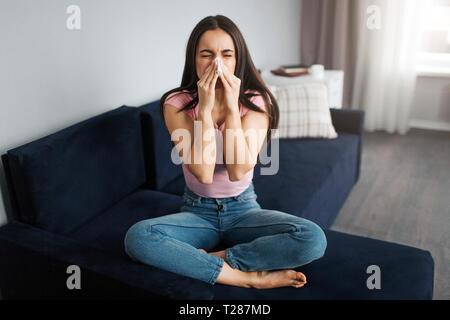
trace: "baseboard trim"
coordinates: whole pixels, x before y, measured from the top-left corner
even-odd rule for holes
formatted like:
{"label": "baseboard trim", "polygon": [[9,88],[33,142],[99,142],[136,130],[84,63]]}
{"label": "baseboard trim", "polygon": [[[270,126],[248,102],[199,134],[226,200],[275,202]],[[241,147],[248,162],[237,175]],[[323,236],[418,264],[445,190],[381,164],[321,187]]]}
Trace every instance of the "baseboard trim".
{"label": "baseboard trim", "polygon": [[431,130],[446,131],[450,131],[450,122],[436,121],[421,120],[413,119],[409,121],[409,125],[411,128],[426,129]]}

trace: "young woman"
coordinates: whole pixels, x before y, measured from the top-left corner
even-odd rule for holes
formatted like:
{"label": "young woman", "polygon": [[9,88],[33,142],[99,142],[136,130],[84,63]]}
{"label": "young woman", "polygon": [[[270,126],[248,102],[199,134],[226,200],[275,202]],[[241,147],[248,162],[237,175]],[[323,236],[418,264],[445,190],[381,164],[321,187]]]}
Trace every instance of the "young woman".
{"label": "young woman", "polygon": [[[198,23],[188,41],[185,66],[181,86],[162,95],[160,108],[170,134],[182,129],[189,134],[175,145],[183,162],[182,166],[186,183],[180,212],[138,222],[129,229],[125,238],[125,250],[130,257],[143,263],[213,284],[218,283],[243,287],[270,288],[289,286],[299,288],[306,284],[306,275],[292,269],[308,263],[323,256],[327,243],[322,229],[311,221],[275,210],[262,209],[257,200],[252,180],[254,167],[265,138],[270,142],[271,130],[277,128],[279,112],[276,100],[264,83],[254,66],[242,35],[235,24],[225,16],[208,16]],[[257,136],[257,140],[248,140],[243,133],[250,128],[268,134]],[[234,141],[226,142],[225,128],[235,133]],[[210,253],[220,242],[226,244],[227,249]],[[217,161],[216,155],[219,148],[223,150],[223,161]],[[201,161],[195,161],[195,147],[199,152]],[[194,131],[194,123],[201,124],[201,131]],[[218,137],[223,139],[223,148],[218,141]],[[216,137],[207,134],[214,130]],[[240,155],[246,161],[237,161]],[[189,146],[184,155],[184,146]],[[219,67],[217,57],[222,62]]]}

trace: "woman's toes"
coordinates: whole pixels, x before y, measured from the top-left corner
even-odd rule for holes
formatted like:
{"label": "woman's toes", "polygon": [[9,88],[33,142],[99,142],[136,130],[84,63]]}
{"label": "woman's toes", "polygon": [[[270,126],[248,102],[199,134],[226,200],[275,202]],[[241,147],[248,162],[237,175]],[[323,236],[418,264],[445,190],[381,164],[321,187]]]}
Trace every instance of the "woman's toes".
{"label": "woman's toes", "polygon": [[297,279],[297,274],[295,270],[286,270],[285,273],[288,278],[295,280]]}
{"label": "woman's toes", "polygon": [[303,273],[299,272],[297,272],[296,275],[296,279],[297,281],[306,283],[306,277]]}
{"label": "woman's toes", "polygon": [[208,253],[203,249],[197,249],[205,253]]}
{"label": "woman's toes", "polygon": [[301,283],[296,281],[292,286],[296,288],[298,288],[303,287],[305,283]]}

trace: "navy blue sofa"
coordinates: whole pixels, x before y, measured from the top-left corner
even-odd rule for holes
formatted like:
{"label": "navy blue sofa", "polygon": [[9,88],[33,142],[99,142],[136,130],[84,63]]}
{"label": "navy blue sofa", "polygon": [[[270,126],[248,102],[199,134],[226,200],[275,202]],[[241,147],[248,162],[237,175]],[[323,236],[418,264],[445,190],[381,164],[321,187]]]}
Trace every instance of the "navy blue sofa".
{"label": "navy blue sofa", "polygon": [[[324,257],[298,269],[308,276],[308,284],[301,289],[283,288],[261,290],[209,284],[132,261],[124,252],[123,239],[128,228],[138,221],[179,211],[184,184],[181,166],[173,164],[170,159],[172,145],[167,130],[158,110],[158,101],[139,107],[123,106],[96,116],[44,137],[8,151],[2,157],[11,206],[8,223],[0,228],[0,289],[4,299],[31,298],[83,299],[88,298],[227,299],[431,299],[433,292],[434,262],[428,251],[406,246],[333,231],[329,228],[359,176],[361,159],[363,111],[330,109],[334,126],[340,136],[336,139],[279,139],[280,167],[276,176],[259,175],[260,164],[255,167],[254,185],[261,207],[280,210],[312,220],[325,229],[328,245]],[[69,265],[78,265],[81,271],[81,290],[69,290],[66,285]],[[381,289],[371,289],[367,287],[369,265],[378,265],[381,271]]]}

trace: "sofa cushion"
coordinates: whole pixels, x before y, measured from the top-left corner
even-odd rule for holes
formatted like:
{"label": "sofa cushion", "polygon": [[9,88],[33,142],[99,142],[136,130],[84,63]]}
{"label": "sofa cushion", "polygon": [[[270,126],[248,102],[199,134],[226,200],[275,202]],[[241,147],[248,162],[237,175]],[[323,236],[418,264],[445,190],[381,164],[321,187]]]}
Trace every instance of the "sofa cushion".
{"label": "sofa cushion", "polygon": [[[300,289],[290,288],[281,288],[266,290],[249,289],[215,284],[213,288],[215,299],[381,299],[432,299],[434,263],[429,252],[411,247],[339,232],[325,229],[328,244],[324,257],[311,263],[295,269],[304,273],[307,277],[307,285]],[[154,191],[141,189],[126,198],[70,235],[79,241],[122,256],[126,256],[123,245],[124,237],[129,227],[141,220],[177,212],[181,204],[181,197]],[[381,289],[368,289],[366,283],[369,276],[366,269],[372,265],[379,266],[381,273]],[[176,285],[168,282],[167,290]],[[167,272],[167,278],[170,279],[170,273]]]}
{"label": "sofa cushion", "polygon": [[[170,135],[166,126],[164,119],[161,115],[159,109],[159,100],[145,105],[138,108],[142,113],[142,125],[144,133],[144,148],[146,155],[146,166],[148,174],[147,181],[148,187],[157,190],[161,190],[171,181],[183,174],[181,164],[179,165],[174,164],[171,159],[171,154],[173,146]],[[179,156],[178,155],[175,151],[175,156]]]}
{"label": "sofa cushion", "polygon": [[146,181],[142,145],[142,136],[140,124],[140,112],[134,107],[122,106],[73,125],[57,132],[8,151],[8,159],[14,188],[19,206],[21,220],[41,228],[58,233],[69,232],[103,211],[140,186]]}
{"label": "sofa cushion", "polygon": [[259,203],[264,207],[282,211],[297,215],[315,222],[323,228],[330,227],[354,185],[356,181],[358,144],[358,135],[340,133],[338,138],[334,139],[306,138],[302,139],[280,139],[279,170],[275,175],[261,175],[260,170],[255,169],[253,182],[254,181],[256,192],[261,195]]}
{"label": "sofa cushion", "polygon": [[69,236],[74,238],[91,246],[121,255],[126,256],[124,249],[124,241],[125,235],[129,228],[135,223],[139,221],[177,212],[182,205],[181,197],[152,190],[140,188],[123,199],[118,203],[104,212],[72,232]]}
{"label": "sofa cushion", "polygon": [[[270,167],[270,164],[264,166],[259,163],[255,167],[253,180],[259,203],[263,208],[278,210],[312,220],[323,228],[328,228],[333,222],[354,184],[356,179],[356,167],[358,144],[358,135],[344,133],[340,133],[338,138],[334,139],[307,138],[299,139],[279,139],[279,168],[275,175],[261,175],[261,167]],[[161,191],[182,195],[185,183],[184,177],[180,175],[163,187]]]}
{"label": "sofa cushion", "polygon": [[[434,262],[431,254],[427,251],[403,245],[352,235],[330,230],[325,230],[328,245],[324,257],[295,270],[304,273],[307,278],[307,284],[299,289],[289,287],[264,290],[249,289],[215,284],[214,289],[215,299],[293,299],[298,300],[321,299],[367,299],[432,299],[433,293],[434,271]],[[367,280],[374,273],[367,268],[373,265],[380,267],[380,289],[368,289]]]}
{"label": "sofa cushion", "polygon": [[167,193],[173,194],[181,196],[184,192],[184,188],[186,184],[185,180],[184,175],[180,175],[177,177],[162,188],[161,191]]}

